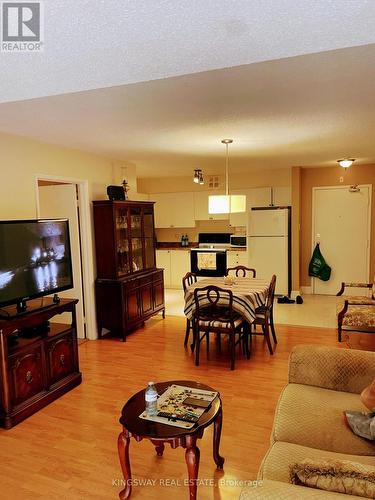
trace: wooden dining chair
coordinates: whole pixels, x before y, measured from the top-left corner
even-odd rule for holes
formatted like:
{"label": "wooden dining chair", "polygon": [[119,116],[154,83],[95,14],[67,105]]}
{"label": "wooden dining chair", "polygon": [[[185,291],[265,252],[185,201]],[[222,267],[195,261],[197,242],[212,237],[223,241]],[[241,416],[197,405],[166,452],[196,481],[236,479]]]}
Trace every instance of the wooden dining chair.
{"label": "wooden dining chair", "polygon": [[261,325],[262,329],[262,333],[252,332],[251,329],[249,334],[250,340],[250,351],[251,349],[251,335],[262,335],[265,337],[270,354],[272,355],[273,351],[270,339],[270,329],[275,344],[277,344],[277,340],[274,326],[273,315],[273,307],[275,291],[276,281],[276,275],[273,275],[271,279],[270,286],[268,291],[265,305],[259,307],[255,310],[256,316],[254,321],[251,325]]}
{"label": "wooden dining chair", "polygon": [[[186,292],[187,287],[191,285],[196,282],[197,282],[197,275],[191,272],[187,272],[183,278],[182,277],[182,282],[184,293]],[[189,335],[191,329],[192,331],[192,326],[190,321],[187,317],[186,322],[186,330],[184,342],[184,346],[186,347],[188,343]],[[194,342],[192,344],[192,349],[193,351]]]}
{"label": "wooden dining chair", "polygon": [[[201,288],[195,288],[194,293],[194,302],[195,306],[193,320],[194,339],[195,349],[195,364],[199,367],[200,345],[204,337],[206,341],[207,355],[209,351],[209,334],[210,332],[220,335],[224,334],[228,335],[230,348],[230,367],[233,371],[235,367],[235,348],[238,343],[247,338],[249,333],[247,325],[243,318],[233,310],[233,294],[231,290],[225,289],[212,285]],[[248,342],[243,342],[247,358],[249,358]],[[238,335],[238,339],[236,342],[236,335]]]}
{"label": "wooden dining chair", "polygon": [[254,279],[256,276],[256,270],[253,268],[249,268],[245,266],[241,265],[238,265],[238,266],[226,269],[226,275],[228,275],[231,271],[235,272],[236,277],[246,277],[248,273],[249,274],[251,274]]}

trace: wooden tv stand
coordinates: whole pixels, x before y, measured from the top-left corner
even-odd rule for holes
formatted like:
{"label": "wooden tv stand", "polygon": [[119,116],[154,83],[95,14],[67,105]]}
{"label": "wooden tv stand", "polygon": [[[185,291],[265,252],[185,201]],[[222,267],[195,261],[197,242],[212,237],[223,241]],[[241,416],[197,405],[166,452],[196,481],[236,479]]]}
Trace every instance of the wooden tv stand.
{"label": "wooden tv stand", "polygon": [[[76,313],[75,309],[78,299],[62,299],[56,304],[49,298],[28,300],[26,311],[19,314],[15,314],[15,306],[2,309],[0,313],[9,313],[8,317],[1,316],[0,323],[0,423],[6,428],[10,428],[81,383],[82,378],[79,369],[76,324]],[[50,318],[65,312],[70,312],[72,317],[72,324],[54,323],[49,323]]]}

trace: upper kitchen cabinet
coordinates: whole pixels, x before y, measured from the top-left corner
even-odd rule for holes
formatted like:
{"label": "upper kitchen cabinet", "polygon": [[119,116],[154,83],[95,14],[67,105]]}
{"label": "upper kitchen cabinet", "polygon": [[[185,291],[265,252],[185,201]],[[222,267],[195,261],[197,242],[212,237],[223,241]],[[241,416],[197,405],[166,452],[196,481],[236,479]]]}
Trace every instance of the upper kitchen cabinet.
{"label": "upper kitchen cabinet", "polygon": [[246,195],[246,202],[247,210],[246,212],[230,214],[230,225],[234,227],[239,226],[247,226],[247,215],[249,210],[253,207],[266,207],[271,205],[272,201],[274,206],[286,206],[291,205],[291,188],[287,186],[283,187],[269,187],[253,188],[238,190],[232,190],[230,194],[242,194]]}
{"label": "upper kitchen cabinet", "polygon": [[273,190],[273,204],[276,206],[291,206],[291,187],[289,186],[283,186],[279,187],[274,187]]}
{"label": "upper kitchen cabinet", "polygon": [[164,228],[183,227],[181,228],[195,227],[194,206],[194,197],[192,192],[180,192],[178,193],[164,193],[150,194],[150,199],[155,202],[155,206],[154,210],[155,216],[155,228]]}
{"label": "upper kitchen cabinet", "polygon": [[228,220],[230,214],[208,214],[208,199],[209,195],[213,195],[213,194],[217,195],[224,194],[223,192],[203,191],[198,192],[194,192],[194,214],[195,220]]}
{"label": "upper kitchen cabinet", "polygon": [[230,214],[230,225],[234,227],[239,226],[247,226],[247,215],[249,210],[253,207],[261,207],[268,206],[271,202],[271,190],[270,186],[265,188],[253,188],[238,190],[231,190],[231,194],[241,194],[246,195],[246,205],[247,209],[246,212],[236,213]]}

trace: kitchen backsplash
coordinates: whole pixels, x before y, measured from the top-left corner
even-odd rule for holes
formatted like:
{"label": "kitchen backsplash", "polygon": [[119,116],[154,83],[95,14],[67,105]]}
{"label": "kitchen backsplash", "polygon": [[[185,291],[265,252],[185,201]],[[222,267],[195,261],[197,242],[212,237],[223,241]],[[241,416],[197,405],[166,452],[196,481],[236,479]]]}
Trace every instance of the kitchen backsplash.
{"label": "kitchen backsplash", "polygon": [[230,226],[228,221],[216,220],[218,221],[196,221],[196,228],[162,228],[156,229],[157,242],[180,242],[182,235],[187,235],[190,242],[198,242],[198,233],[207,232],[226,232],[241,235],[246,235],[246,228],[242,227],[238,227],[238,228]]}

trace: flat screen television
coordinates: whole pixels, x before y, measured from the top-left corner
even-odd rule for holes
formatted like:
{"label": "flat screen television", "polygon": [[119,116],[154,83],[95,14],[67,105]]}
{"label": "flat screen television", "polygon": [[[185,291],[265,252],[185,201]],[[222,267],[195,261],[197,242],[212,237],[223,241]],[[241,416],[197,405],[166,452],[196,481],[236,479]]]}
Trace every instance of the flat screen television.
{"label": "flat screen television", "polygon": [[69,224],[67,219],[57,219],[51,220],[0,221],[0,308],[13,304],[17,304],[17,311],[21,312],[26,309],[26,300],[36,298],[66,290],[73,287],[73,282],[69,233]]}

